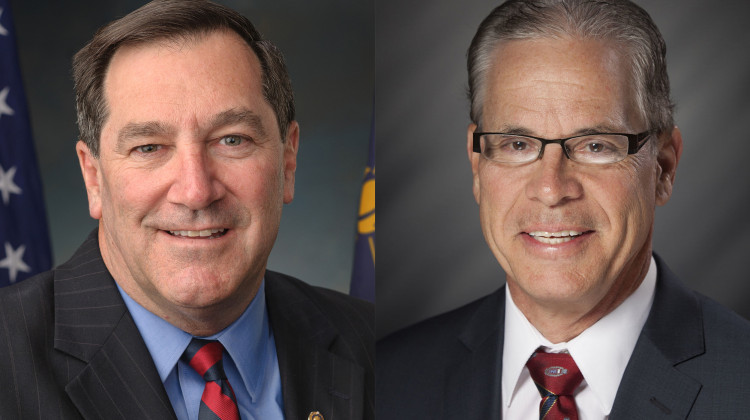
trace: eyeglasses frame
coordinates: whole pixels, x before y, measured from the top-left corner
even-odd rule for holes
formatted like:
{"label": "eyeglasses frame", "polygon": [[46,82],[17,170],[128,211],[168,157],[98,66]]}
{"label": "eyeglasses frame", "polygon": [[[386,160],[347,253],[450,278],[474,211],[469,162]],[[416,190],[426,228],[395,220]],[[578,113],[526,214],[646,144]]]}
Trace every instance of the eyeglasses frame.
{"label": "eyeglasses frame", "polygon": [[529,163],[541,159],[545,148],[547,144],[555,143],[560,145],[565,155],[569,160],[573,160],[568,153],[568,151],[563,144],[569,140],[582,137],[600,135],[620,135],[628,138],[628,155],[637,153],[647,142],[654,132],[652,129],[638,134],[618,133],[594,133],[582,134],[566,138],[550,140],[534,136],[499,132],[473,132],[473,152],[482,154],[481,149],[481,143],[480,139],[482,135],[503,135],[529,138],[537,140],[542,143],[539,154],[536,159],[524,163]]}

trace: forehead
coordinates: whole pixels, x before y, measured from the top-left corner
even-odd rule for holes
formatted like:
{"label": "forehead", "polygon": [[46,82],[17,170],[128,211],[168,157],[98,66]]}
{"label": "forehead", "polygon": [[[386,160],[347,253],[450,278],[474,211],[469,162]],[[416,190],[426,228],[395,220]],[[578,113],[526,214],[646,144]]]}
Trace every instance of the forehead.
{"label": "forehead", "polygon": [[261,115],[270,112],[272,117],[273,113],[262,94],[261,78],[262,72],[259,60],[253,51],[238,35],[228,31],[219,31],[200,36],[157,41],[150,43],[124,46],[117,50],[110,62],[104,82],[104,93],[110,117],[104,127],[111,122],[147,119],[169,119],[178,124],[191,118],[199,122],[206,117],[231,108],[246,108]]}
{"label": "forehead", "polygon": [[567,38],[504,41],[495,48],[487,74],[487,92],[484,102],[484,123],[490,126],[500,124],[527,127],[538,131],[559,131],[558,135],[595,126],[610,126],[624,129],[632,125],[637,125],[639,119],[627,61],[620,50],[611,42]]}

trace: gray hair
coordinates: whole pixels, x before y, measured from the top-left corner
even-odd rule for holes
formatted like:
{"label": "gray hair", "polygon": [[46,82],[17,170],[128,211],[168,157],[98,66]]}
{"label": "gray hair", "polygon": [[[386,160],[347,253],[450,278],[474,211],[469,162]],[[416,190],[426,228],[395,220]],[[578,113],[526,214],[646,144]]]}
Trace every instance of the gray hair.
{"label": "gray hair", "polygon": [[81,139],[85,142],[94,157],[98,157],[101,130],[109,115],[103,85],[111,58],[120,47],[145,44],[165,40],[194,40],[213,32],[227,30],[238,34],[258,57],[262,69],[261,83],[264,96],[275,112],[282,142],[286,137],[287,126],[295,119],[294,98],[291,83],[282,54],[270,41],[264,40],[249,20],[232,9],[204,0],[154,0],[129,14],[99,29],[91,41],[74,56],[73,63],[78,124]]}
{"label": "gray hair", "polygon": [[629,0],[510,0],[495,8],[481,23],[471,43],[467,56],[469,79],[468,95],[471,103],[470,118],[476,124],[480,126],[485,98],[487,72],[492,63],[494,51],[502,41],[547,38],[577,37],[583,39],[608,40],[622,46],[624,52],[631,62],[631,73],[634,84],[635,95],[639,110],[651,129],[659,133],[670,132],[674,126],[673,117],[674,105],[670,98],[670,89],[666,66],[666,45],[658,29],[646,11]]}

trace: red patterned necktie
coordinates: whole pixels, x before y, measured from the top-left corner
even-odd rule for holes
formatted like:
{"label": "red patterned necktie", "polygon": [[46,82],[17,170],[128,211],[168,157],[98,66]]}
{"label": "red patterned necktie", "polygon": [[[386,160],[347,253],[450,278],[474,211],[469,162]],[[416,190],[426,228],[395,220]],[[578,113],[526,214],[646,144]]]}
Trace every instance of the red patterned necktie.
{"label": "red patterned necktie", "polygon": [[192,367],[207,382],[201,398],[198,420],[240,420],[235,394],[227,378],[223,368],[222,360],[223,346],[217,341],[209,341],[194,338],[188,346],[181,358]]}
{"label": "red patterned necktie", "polygon": [[578,413],[573,394],[582,381],[583,377],[571,356],[567,353],[546,353],[538,351],[525,363],[541,395],[542,399],[540,405],[540,420],[578,420]]}

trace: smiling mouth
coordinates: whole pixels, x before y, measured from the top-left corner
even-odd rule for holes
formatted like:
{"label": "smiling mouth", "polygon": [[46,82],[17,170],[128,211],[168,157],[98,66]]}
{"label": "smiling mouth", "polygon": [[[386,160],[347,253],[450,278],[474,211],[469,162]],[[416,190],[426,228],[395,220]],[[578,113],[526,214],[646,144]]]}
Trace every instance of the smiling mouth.
{"label": "smiling mouth", "polygon": [[555,232],[535,231],[526,233],[530,236],[535,240],[542,243],[554,245],[563,243],[571,241],[576,238],[588,232],[582,232],[570,230],[563,231]]}
{"label": "smiling mouth", "polygon": [[166,231],[171,235],[177,237],[193,238],[204,239],[209,239],[221,237],[227,233],[228,229],[221,228],[221,229],[190,230],[170,230]]}

